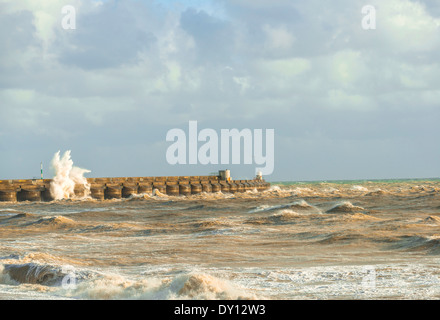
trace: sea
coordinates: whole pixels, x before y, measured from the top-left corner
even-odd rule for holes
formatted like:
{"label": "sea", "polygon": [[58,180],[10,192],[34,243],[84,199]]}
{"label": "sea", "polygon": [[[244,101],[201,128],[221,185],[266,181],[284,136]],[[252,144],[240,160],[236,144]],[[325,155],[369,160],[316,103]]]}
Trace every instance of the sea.
{"label": "sea", "polygon": [[170,196],[159,193],[136,195],[126,199],[100,201],[85,197],[65,199],[48,202],[0,202],[0,300],[34,299],[55,300],[73,299],[98,300],[218,300],[255,299],[259,300],[372,299],[440,299],[440,179],[414,179],[409,180],[378,180],[299,182],[275,182],[264,192],[250,191],[235,194],[205,193],[188,196]]}

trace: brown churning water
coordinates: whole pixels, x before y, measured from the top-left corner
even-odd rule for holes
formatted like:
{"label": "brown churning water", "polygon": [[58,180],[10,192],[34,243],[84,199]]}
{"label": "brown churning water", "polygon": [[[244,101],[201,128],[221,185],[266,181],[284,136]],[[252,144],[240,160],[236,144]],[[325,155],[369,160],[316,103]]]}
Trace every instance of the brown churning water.
{"label": "brown churning water", "polygon": [[84,199],[69,199],[46,202],[0,202],[0,298],[5,299],[239,299],[343,299],[397,298],[436,299],[440,296],[439,266],[440,244],[440,182],[436,180],[411,181],[399,180],[373,182],[307,183],[273,184],[270,189],[260,192],[253,190],[231,194],[218,191],[184,195],[167,195],[160,192],[133,194],[126,198],[106,200]]}

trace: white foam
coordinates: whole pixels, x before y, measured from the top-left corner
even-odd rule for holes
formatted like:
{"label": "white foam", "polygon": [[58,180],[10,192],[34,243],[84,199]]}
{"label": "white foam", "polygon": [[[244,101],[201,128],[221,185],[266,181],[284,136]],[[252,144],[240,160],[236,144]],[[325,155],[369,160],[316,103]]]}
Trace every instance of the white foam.
{"label": "white foam", "polygon": [[268,205],[264,204],[266,205],[261,205],[253,209],[248,211],[250,213],[254,213],[268,211],[285,208],[287,206],[285,205]]}
{"label": "white foam", "polygon": [[130,279],[118,274],[106,274],[100,277],[90,280],[78,283],[77,287],[72,290],[68,290],[60,289],[59,294],[87,299],[166,299],[170,300],[177,299],[226,299],[249,298],[254,298],[254,296],[247,294],[244,289],[228,280],[216,277],[205,273],[192,271],[194,272],[186,273],[171,277],[163,277],[151,276],[138,279]]}
{"label": "white foam", "polygon": [[75,184],[83,185],[85,190],[84,197],[88,197],[90,194],[90,186],[83,174],[91,172],[92,171],[73,166],[73,162],[71,159],[71,151],[67,150],[60,158],[60,151],[54,154],[51,164],[55,172],[55,176],[52,181],[50,187],[51,196],[56,200],[75,198]]}
{"label": "white foam", "polygon": [[355,185],[351,187],[351,190],[354,191],[368,192],[369,191],[368,188],[362,186],[356,185]]}

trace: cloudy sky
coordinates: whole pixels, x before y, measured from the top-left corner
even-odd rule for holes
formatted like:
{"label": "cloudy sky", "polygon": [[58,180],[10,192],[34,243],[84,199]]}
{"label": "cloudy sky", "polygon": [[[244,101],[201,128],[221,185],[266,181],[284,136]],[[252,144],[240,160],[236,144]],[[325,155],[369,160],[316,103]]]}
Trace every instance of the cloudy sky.
{"label": "cloudy sky", "polygon": [[[211,128],[220,133],[221,129],[275,129],[274,171],[267,179],[271,181],[440,177],[440,2],[436,0],[307,0],[207,0],[104,0],[0,0],[0,179],[39,177],[40,162],[44,161],[45,177],[51,177],[50,162],[55,152],[71,150],[75,165],[91,170],[87,177],[171,175],[203,175],[228,167],[235,178],[253,177],[256,165],[170,165],[166,159],[166,150],[172,144],[165,139],[169,129],[180,128],[187,132],[189,120],[197,121],[199,129]],[[376,10],[376,30],[362,29],[362,7],[372,5]],[[76,10],[76,29],[64,29],[62,7],[69,4]]]}

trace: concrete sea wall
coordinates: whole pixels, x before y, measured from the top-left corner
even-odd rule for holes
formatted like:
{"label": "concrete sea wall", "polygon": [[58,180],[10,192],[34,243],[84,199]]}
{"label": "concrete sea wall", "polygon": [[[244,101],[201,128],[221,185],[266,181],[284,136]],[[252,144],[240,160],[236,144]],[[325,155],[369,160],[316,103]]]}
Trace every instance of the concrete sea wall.
{"label": "concrete sea wall", "polygon": [[[101,200],[127,198],[136,194],[152,194],[154,189],[164,194],[173,195],[186,195],[197,194],[203,192],[218,192],[229,193],[244,192],[251,190],[263,191],[269,188],[270,184],[262,179],[246,180],[224,180],[219,176],[165,176],[163,177],[123,177],[101,178],[87,178],[87,181],[90,186],[90,196],[95,199]],[[52,179],[34,179],[32,180],[0,180],[0,201],[50,201],[54,200],[50,190]],[[84,185],[75,185],[75,196],[82,197],[86,191]]]}

